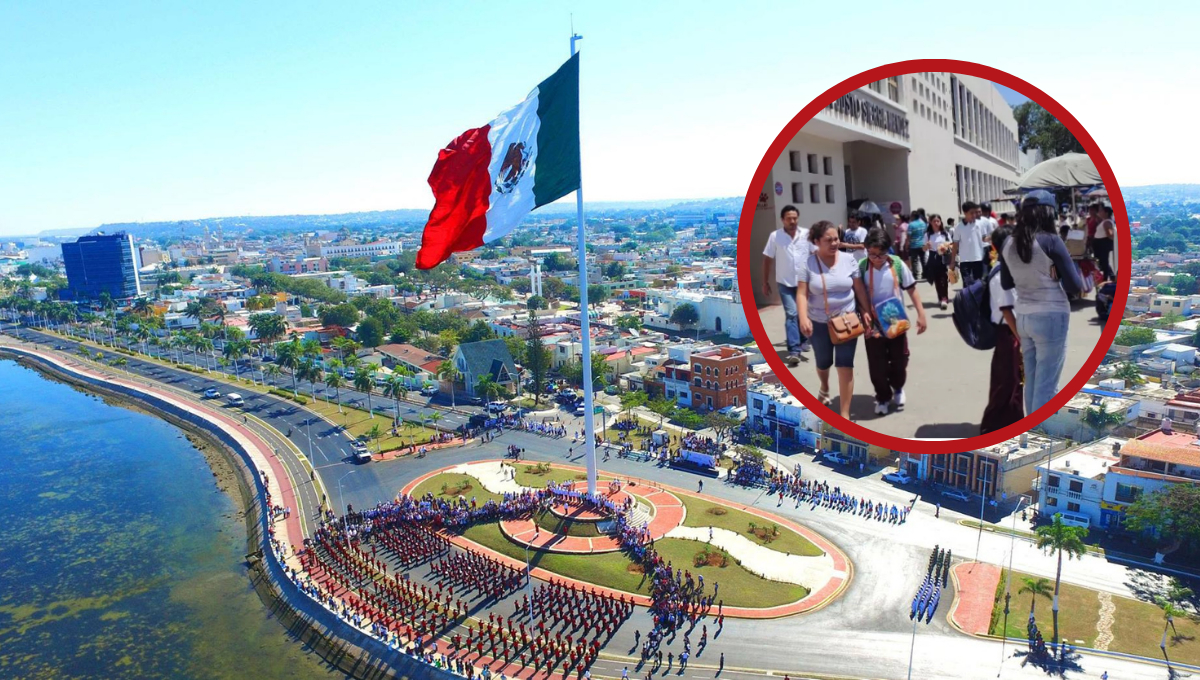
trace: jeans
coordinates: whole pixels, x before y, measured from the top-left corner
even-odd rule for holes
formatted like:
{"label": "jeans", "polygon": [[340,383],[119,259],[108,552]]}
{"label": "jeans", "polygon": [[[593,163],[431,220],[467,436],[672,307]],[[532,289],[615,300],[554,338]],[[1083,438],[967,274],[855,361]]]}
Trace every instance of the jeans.
{"label": "jeans", "polygon": [[828,323],[812,321],[813,331],[812,342],[816,365],[819,370],[826,370],[835,365],[839,368],[853,368],[858,339],[856,338],[847,343],[839,345],[834,345],[830,337]]}
{"label": "jeans", "polygon": [[790,354],[799,353],[801,347],[805,340],[800,330],[796,297],[797,287],[778,284],[780,298],[785,312],[785,327],[787,347]]}
{"label": "jeans", "polygon": [[921,273],[924,267],[926,254],[922,247],[919,247],[910,249],[909,258],[909,265],[914,279],[919,281],[921,278]]}
{"label": "jeans", "polygon": [[1016,315],[1017,326],[1024,366],[1025,386],[1025,413],[1030,416],[1054,397],[1058,390],[1058,383],[1064,365],[1069,319],[1069,312],[1040,312]]}
{"label": "jeans", "polygon": [[962,282],[962,287],[966,288],[976,281],[982,280],[986,272],[986,269],[983,261],[975,262],[960,262],[959,266]]}

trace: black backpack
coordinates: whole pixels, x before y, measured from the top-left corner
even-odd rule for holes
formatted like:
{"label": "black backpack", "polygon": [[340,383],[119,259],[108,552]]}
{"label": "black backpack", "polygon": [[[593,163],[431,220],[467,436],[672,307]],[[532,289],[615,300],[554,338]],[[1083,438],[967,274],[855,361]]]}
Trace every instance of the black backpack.
{"label": "black backpack", "polygon": [[970,347],[980,350],[992,350],[996,345],[996,331],[991,319],[990,292],[989,283],[999,272],[1000,266],[996,265],[984,278],[957,292],[953,301],[953,321],[961,337]]}

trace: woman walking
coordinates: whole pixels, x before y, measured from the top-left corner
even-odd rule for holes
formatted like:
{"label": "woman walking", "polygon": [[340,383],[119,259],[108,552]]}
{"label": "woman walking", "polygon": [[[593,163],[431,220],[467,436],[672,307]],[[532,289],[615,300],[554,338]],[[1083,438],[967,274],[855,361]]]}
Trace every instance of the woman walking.
{"label": "woman walking", "polygon": [[1014,233],[1006,242],[1002,251],[1000,276],[1004,290],[1016,290],[1015,314],[1024,367],[1025,383],[1025,413],[1032,414],[1051,400],[1058,390],[1058,383],[1064,364],[1070,315],[1070,297],[1079,295],[1082,285],[1081,277],[1058,233],[1054,214],[1055,200],[1049,192],[1038,190],[1027,195],[1023,200]]}
{"label": "woman walking", "polygon": [[[1013,312],[1016,296],[1014,290],[1004,290],[1000,275],[991,275],[988,280],[991,320],[996,330],[996,345],[993,351],[991,366],[988,402],[981,420],[981,435],[993,432],[1019,421],[1024,417],[1024,393],[1022,385],[1022,368],[1021,347],[1018,339],[1017,322]],[[1006,242],[1011,238],[1013,226],[1003,225],[993,232],[993,245],[998,253],[1002,253]]]}
{"label": "woman walking", "polygon": [[880,321],[867,331],[865,342],[867,353],[870,378],[875,392],[875,414],[886,415],[893,404],[898,411],[905,406],[904,387],[906,380],[909,351],[907,340],[907,319],[898,320],[904,314],[901,290],[908,292],[916,311],[918,334],[925,332],[927,325],[925,314],[916,289],[916,281],[911,270],[898,256],[888,254],[893,243],[884,229],[872,229],[865,242],[867,258],[860,266],[860,278],[855,284],[861,308],[871,310],[893,309],[897,318],[890,318],[881,310],[873,316]]}
{"label": "woman walking", "polygon": [[949,274],[948,253],[951,247],[951,236],[946,230],[941,217],[937,213],[929,216],[929,227],[925,247],[928,254],[925,264],[925,280],[934,285],[940,308],[944,310],[948,307]]}
{"label": "woman walking", "polygon": [[855,283],[861,273],[854,255],[839,251],[840,239],[839,229],[826,220],[813,225],[808,235],[817,250],[808,258],[804,267],[797,272],[797,291],[798,313],[802,334],[812,340],[820,386],[818,398],[825,406],[832,406],[829,390],[830,367],[836,367],[839,387],[840,410],[842,417],[849,419],[853,392],[854,374],[853,370],[857,341],[856,335],[836,344],[837,333],[830,330],[831,319],[841,327],[846,322],[859,324],[859,334],[863,326],[869,324],[869,314],[861,322],[856,318],[856,294]]}
{"label": "woman walking", "polygon": [[1098,266],[1106,281],[1115,280],[1115,275],[1112,269],[1110,260],[1114,249],[1114,243],[1115,225],[1112,219],[1113,211],[1110,206],[1101,206],[1099,210],[1101,219],[1096,228],[1092,243],[1092,251]]}

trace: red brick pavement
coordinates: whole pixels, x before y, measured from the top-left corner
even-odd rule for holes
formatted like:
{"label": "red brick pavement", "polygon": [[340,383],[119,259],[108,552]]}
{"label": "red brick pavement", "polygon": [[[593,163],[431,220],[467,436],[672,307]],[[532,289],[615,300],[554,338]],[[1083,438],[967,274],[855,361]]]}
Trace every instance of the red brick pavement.
{"label": "red brick pavement", "polygon": [[994,599],[1001,572],[1000,566],[973,562],[956,565],[952,570],[956,586],[956,597],[950,615],[951,623],[965,632],[974,635],[988,635],[994,604]]}

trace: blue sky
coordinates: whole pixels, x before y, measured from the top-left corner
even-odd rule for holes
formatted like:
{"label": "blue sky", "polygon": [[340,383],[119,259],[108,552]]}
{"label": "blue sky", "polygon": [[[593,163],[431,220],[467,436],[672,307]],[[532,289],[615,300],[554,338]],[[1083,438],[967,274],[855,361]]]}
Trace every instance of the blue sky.
{"label": "blue sky", "polygon": [[[1198,181],[1190,166],[1198,144],[1184,121],[1197,107],[1196,87],[1180,86],[1197,58],[1184,4],[1143,6],[1138,16],[1118,16],[1125,3],[1037,3],[1032,14],[1013,2],[962,32],[969,13],[962,3],[853,3],[853,15],[840,3],[617,2],[595,3],[463,2],[231,3],[203,2],[0,2],[0,235],[119,221],[181,219],[226,215],[334,212],[432,206],[426,179],[439,148],[464,129],[480,125],[519,100],[568,56],[569,14],[582,35],[582,124],[585,197],[589,200],[630,200],[741,195],[758,161],[780,128],[815,95],[849,75],[881,64],[910,58],[941,57],[980,61],[1023,77],[1055,96],[1088,127],[1124,184]],[[862,28],[877,21],[878,38]]]}

